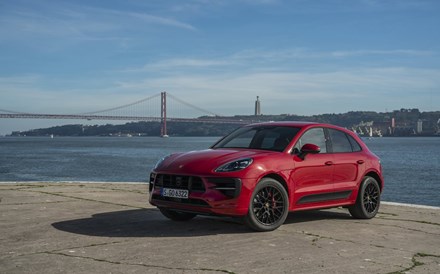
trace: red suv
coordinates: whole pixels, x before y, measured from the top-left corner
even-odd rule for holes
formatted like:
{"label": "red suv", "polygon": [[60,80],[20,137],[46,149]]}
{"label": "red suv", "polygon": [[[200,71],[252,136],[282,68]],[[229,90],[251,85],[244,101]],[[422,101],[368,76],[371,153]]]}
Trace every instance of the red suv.
{"label": "red suv", "polygon": [[163,215],[175,221],[183,221],[191,219],[198,214],[242,217],[250,228],[259,231],[269,231],[277,228],[284,223],[289,211],[294,211],[344,206],[349,209],[350,214],[355,218],[368,219],[374,217],[379,210],[380,198],[384,183],[380,161],[353,132],[333,125],[304,122],[272,122],[249,125],[239,128],[223,138],[206,150],[172,154],[163,158],[157,163],[150,176],[150,203],[159,208]]}

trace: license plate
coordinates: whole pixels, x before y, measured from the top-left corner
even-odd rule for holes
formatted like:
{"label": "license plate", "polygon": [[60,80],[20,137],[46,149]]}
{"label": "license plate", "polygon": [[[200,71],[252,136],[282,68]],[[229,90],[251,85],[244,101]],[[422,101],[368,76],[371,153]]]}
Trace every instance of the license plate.
{"label": "license plate", "polygon": [[188,199],[189,193],[189,191],[188,190],[172,189],[166,188],[162,188],[161,192],[161,196],[165,197],[180,198],[184,199]]}

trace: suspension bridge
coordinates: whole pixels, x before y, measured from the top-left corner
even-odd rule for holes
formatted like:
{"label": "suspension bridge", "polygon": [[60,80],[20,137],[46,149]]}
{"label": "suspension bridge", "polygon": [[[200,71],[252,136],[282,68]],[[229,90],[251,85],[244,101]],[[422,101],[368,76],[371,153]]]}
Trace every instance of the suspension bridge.
{"label": "suspension bridge", "polygon": [[30,113],[14,111],[4,109],[0,109],[0,118],[9,119],[13,118],[18,119],[68,119],[101,120],[114,120],[137,121],[153,121],[161,123],[161,136],[167,136],[167,122],[188,122],[211,123],[236,124],[246,124],[256,122],[253,120],[240,120],[220,115],[187,102],[167,92],[162,92],[134,102],[114,107],[90,112],[74,114],[58,114]]}

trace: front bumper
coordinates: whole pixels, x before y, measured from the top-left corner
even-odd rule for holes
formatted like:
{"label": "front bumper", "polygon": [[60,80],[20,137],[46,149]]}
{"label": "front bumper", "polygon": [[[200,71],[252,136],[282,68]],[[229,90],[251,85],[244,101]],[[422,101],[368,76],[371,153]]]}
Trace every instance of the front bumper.
{"label": "front bumper", "polygon": [[[149,202],[155,206],[200,214],[204,214],[228,216],[242,216],[247,214],[250,196],[255,185],[255,180],[251,179],[247,179],[226,177],[206,177],[194,175],[182,175],[158,173],[153,172],[150,176],[150,183],[149,187],[150,193]],[[169,188],[189,191],[188,199],[167,197],[162,196],[161,192],[162,188]]]}

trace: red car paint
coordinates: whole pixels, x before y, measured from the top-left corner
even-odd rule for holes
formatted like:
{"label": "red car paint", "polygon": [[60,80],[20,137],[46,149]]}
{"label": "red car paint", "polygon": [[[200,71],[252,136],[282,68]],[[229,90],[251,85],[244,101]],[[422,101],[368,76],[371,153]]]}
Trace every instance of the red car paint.
{"label": "red car paint", "polygon": [[[160,208],[183,212],[229,216],[244,216],[248,214],[252,195],[258,183],[264,178],[271,178],[281,183],[288,193],[288,211],[292,211],[355,205],[364,178],[371,177],[377,181],[381,193],[384,183],[379,158],[371,152],[358,136],[350,131],[333,125],[304,122],[273,122],[249,125],[243,128],[297,128],[297,133],[291,138],[282,151],[277,151],[249,148],[217,148],[215,144],[211,149],[173,154],[164,159],[152,172],[150,178],[150,203]],[[306,153],[302,155],[297,151],[300,138],[312,128],[317,132],[324,131],[326,140],[325,144],[327,153],[314,153]],[[252,158],[252,163],[242,170],[226,172],[219,172],[215,170],[229,161]],[[184,198],[162,197],[161,192],[166,180],[169,188],[189,189],[188,199]],[[339,152],[332,151],[332,147],[336,149],[338,144],[332,142],[337,139],[337,135],[350,139],[352,146],[352,151]],[[318,148],[315,144],[307,144],[303,149]],[[192,180],[188,185],[184,182],[182,187],[175,184],[186,180]],[[191,190],[195,183],[199,189],[195,191]],[[223,190],[236,187],[236,190]],[[222,191],[215,188],[224,188]]]}

